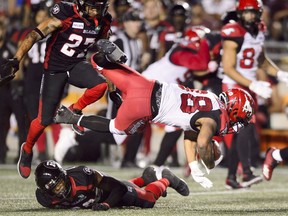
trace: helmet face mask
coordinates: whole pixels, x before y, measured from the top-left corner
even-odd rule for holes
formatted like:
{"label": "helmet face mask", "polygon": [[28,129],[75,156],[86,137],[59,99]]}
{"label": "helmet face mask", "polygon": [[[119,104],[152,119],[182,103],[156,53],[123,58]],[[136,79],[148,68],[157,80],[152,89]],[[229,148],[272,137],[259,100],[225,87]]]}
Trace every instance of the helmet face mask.
{"label": "helmet face mask", "polygon": [[227,112],[229,117],[229,125],[230,127],[228,133],[237,133],[246,126],[248,125],[254,113],[255,109],[255,103],[253,99],[249,93],[241,89],[237,88],[232,88],[227,91],[223,92],[219,95],[219,99],[226,105]]}
{"label": "helmet face mask", "polygon": [[[106,15],[109,5],[108,0],[77,0],[77,4],[79,8],[79,9],[83,14],[84,17],[93,18],[96,16],[96,18],[101,18]],[[94,15],[94,10],[98,11],[97,12],[97,15]]]}
{"label": "helmet face mask", "polygon": [[71,190],[71,185],[69,180],[67,177],[66,171],[56,162],[51,160],[47,160],[49,161],[44,161],[40,163],[37,167],[35,171],[35,180],[38,188],[45,193],[51,197],[55,197],[59,199],[64,199],[68,197]]}

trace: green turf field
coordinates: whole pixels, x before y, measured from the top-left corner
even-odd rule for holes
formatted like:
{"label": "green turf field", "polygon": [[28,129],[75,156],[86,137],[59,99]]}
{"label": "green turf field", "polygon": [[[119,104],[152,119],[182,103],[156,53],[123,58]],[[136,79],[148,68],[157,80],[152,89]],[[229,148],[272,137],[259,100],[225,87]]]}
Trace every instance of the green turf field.
{"label": "green turf field", "polygon": [[[140,215],[147,216],[188,215],[204,216],[209,215],[268,215],[272,216],[279,215],[288,215],[288,168],[284,166],[276,169],[271,182],[263,182],[248,189],[243,190],[231,191],[224,188],[224,183],[227,170],[224,168],[217,168],[210,173],[210,178],[214,183],[214,187],[208,191],[204,189],[190,178],[186,179],[190,187],[190,195],[187,197],[182,197],[173,190],[169,188],[167,198],[160,198],[153,209],[125,208],[127,209],[111,209],[106,212],[94,212],[91,210],[51,210],[43,208],[37,203],[34,195],[35,187],[33,175],[25,180],[19,177],[14,164],[10,166],[0,166],[0,215],[15,216],[20,216],[24,215],[31,216],[55,216],[106,215],[128,216]],[[141,169],[118,169],[105,166],[89,166],[110,174],[118,178],[127,179],[140,175],[142,171]],[[182,168],[171,169],[180,176],[182,176]],[[259,174],[261,170],[259,169],[254,173]]]}

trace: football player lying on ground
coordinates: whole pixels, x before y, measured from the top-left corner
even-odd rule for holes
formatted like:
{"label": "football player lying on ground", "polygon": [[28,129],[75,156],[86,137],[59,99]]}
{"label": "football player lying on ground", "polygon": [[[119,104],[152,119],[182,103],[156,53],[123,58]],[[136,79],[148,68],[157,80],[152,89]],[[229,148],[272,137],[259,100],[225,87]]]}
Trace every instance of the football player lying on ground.
{"label": "football player lying on ground", "polygon": [[85,166],[79,166],[66,169],[63,169],[60,164],[53,160],[49,160],[40,163],[35,170],[35,180],[37,185],[36,196],[37,200],[42,206],[50,208],[63,208],[67,209],[72,208],[78,208],[87,209],[91,208],[96,211],[104,211],[114,207],[132,206],[144,208],[153,208],[160,196],[166,196],[166,190],[168,186],[174,189],[183,196],[189,196],[189,189],[185,181],[179,178],[171,172],[167,167],[162,170],[162,178],[158,180],[156,176],[156,168],[151,166],[144,169],[142,176],[126,181],[121,181],[113,177],[104,174],[98,171]]}
{"label": "football player lying on ground", "polygon": [[[222,156],[220,151],[216,144],[213,140],[213,136],[225,135],[227,133],[239,132],[239,130],[249,124],[251,117],[254,113],[255,108],[254,101],[248,92],[235,88],[221,93],[219,98],[211,92],[187,88],[177,84],[168,83],[147,79],[131,68],[124,64],[117,63],[117,61],[123,54],[117,46],[108,40],[102,39],[97,42],[98,52],[91,57],[92,64],[94,68],[112,82],[123,94],[123,102],[118,111],[115,119],[109,119],[98,116],[87,116],[74,114],[64,106],[59,108],[54,119],[55,123],[77,124],[95,131],[129,135],[141,130],[148,122],[160,123],[181,128],[184,132],[184,143],[186,156],[190,167],[193,179],[205,188],[209,188],[213,186],[212,182],[206,177],[204,172],[199,168],[202,163],[208,172],[215,167],[215,160],[218,163]],[[203,163],[198,162],[197,155],[199,155],[199,161]]]}

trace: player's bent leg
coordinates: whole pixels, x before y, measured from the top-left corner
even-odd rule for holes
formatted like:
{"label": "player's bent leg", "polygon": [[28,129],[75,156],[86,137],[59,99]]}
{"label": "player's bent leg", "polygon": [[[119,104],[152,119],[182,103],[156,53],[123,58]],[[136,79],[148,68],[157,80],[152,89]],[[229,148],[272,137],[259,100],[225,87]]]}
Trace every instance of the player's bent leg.
{"label": "player's bent leg", "polygon": [[21,145],[20,153],[19,158],[17,165],[17,169],[20,176],[24,178],[28,178],[30,176],[32,159],[33,159],[33,150],[32,150],[35,143],[43,132],[45,130],[46,126],[42,125],[38,117],[31,122],[29,130],[27,137],[26,142]]}

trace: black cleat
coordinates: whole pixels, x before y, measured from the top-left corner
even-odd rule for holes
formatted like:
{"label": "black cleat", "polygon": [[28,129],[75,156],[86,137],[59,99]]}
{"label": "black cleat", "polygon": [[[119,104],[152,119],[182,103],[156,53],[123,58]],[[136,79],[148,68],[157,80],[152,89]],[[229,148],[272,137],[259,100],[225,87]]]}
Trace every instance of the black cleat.
{"label": "black cleat", "polygon": [[145,168],[142,174],[141,178],[143,178],[145,186],[149,184],[158,180],[156,176],[156,172],[155,167],[151,166],[147,166],[149,167]]}
{"label": "black cleat", "polygon": [[113,63],[119,63],[121,64],[126,62],[127,61],[127,57],[123,51],[115,44],[107,39],[101,39],[99,40],[98,40],[96,44],[97,44],[98,51],[105,54],[108,61],[112,62]]}
{"label": "black cleat", "polygon": [[241,180],[243,180],[241,184],[244,187],[250,187],[251,185],[259,183],[263,181],[263,180],[262,176],[256,176],[252,174],[250,175],[244,175],[243,179]]}
{"label": "black cleat", "polygon": [[190,192],[187,183],[182,179],[181,179],[171,172],[168,168],[164,168],[162,172],[162,178],[166,178],[170,183],[170,185],[169,186],[174,189],[180,194],[183,196],[188,196]]}
{"label": "black cleat", "polygon": [[25,179],[29,177],[31,172],[31,165],[33,157],[33,152],[29,153],[25,151],[23,147],[24,147],[25,143],[25,141],[21,146],[19,160],[17,164],[17,169],[20,176]]}
{"label": "black cleat", "polygon": [[56,123],[73,124],[77,124],[78,121],[81,116],[81,115],[76,114],[71,111],[71,110],[66,107],[62,105],[57,111],[57,112],[54,118],[54,122]]}
{"label": "black cleat", "polygon": [[243,189],[242,185],[238,182],[237,182],[236,178],[228,178],[227,177],[226,182],[225,188],[230,190]]}

